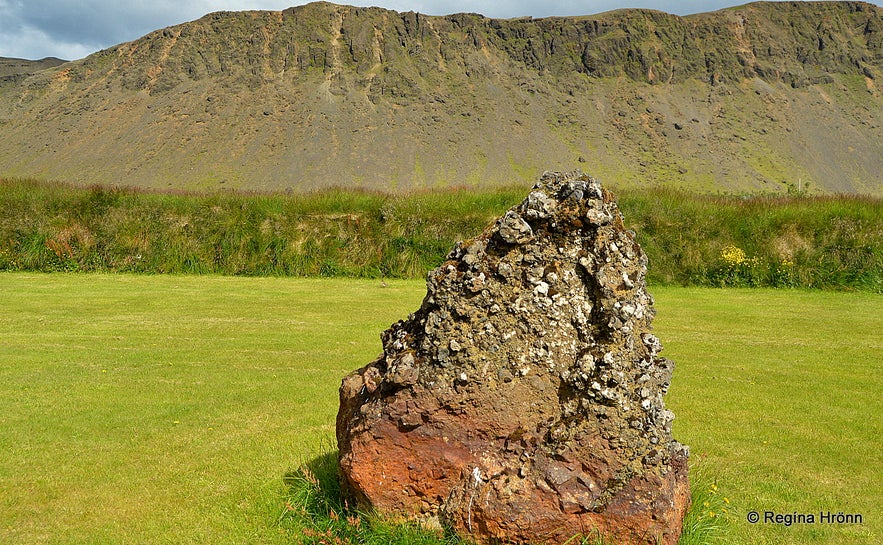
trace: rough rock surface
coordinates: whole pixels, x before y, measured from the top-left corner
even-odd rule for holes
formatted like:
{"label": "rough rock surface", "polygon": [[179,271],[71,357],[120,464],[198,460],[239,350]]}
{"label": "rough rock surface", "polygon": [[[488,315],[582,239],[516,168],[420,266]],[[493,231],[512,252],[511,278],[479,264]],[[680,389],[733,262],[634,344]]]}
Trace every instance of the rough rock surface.
{"label": "rough rock surface", "polygon": [[687,449],[671,438],[672,412],[664,407],[663,398],[672,375],[673,362],[658,356],[661,342],[650,332],[654,301],[645,289],[646,258],[630,232],[624,229],[617,205],[599,183],[586,175],[546,173],[521,204],[512,208],[477,238],[457,244],[443,265],[428,274],[427,294],[420,309],[382,334],[384,352],[375,361],[343,378],[337,428],[343,488],[362,505],[395,516],[448,526],[483,543],[563,543],[575,535],[604,534],[621,544],[677,543],[688,502]]}

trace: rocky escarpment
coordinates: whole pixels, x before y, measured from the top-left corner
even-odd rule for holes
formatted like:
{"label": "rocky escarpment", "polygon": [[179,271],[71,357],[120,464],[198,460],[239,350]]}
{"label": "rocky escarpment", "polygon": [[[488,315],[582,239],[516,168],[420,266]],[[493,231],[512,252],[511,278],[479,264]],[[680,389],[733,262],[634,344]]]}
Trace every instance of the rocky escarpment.
{"label": "rocky escarpment", "polygon": [[673,362],[659,356],[661,344],[651,331],[653,299],[645,290],[646,257],[624,225],[614,200],[592,177],[576,174],[546,174],[525,199],[476,238],[456,245],[445,263],[428,274],[426,296],[420,309],[382,334],[384,353],[375,361],[343,379],[337,428],[343,486],[361,505],[391,515],[447,525],[484,543],[563,543],[574,536],[599,531],[621,543],[676,543],[688,503],[687,450],[670,435],[673,415],[662,402],[672,376]]}
{"label": "rocky escarpment", "polygon": [[739,8],[684,17],[653,10],[632,9],[575,17],[493,19],[471,13],[437,16],[317,2],[279,12],[217,12],[194,22],[159,30],[141,39],[94,54],[68,69],[72,79],[100,80],[112,66],[124,88],[164,93],[187,81],[221,77],[239,79],[254,85],[283,79],[295,80],[306,71],[319,70],[331,76],[330,89],[344,92],[363,90],[375,101],[382,96],[406,103],[425,94],[424,81],[440,81],[444,74],[464,70],[476,75],[492,75],[494,68],[474,57],[475,52],[494,57],[495,63],[513,63],[558,77],[575,73],[598,77],[626,77],[646,83],[679,83],[691,78],[708,82],[759,77],[769,82],[783,81],[800,86],[836,73],[883,77],[883,15],[880,8],[865,2],[756,2]]}
{"label": "rocky escarpment", "polygon": [[883,192],[883,92],[883,9],[863,2],[770,2],[685,17],[647,10],[624,10],[588,16],[498,20],[472,14],[437,16],[316,3],[280,11],[220,12],[119,45],[77,61],[0,85],[0,176],[31,176],[75,182],[197,189],[300,190],[334,186],[395,190],[460,184],[477,185],[527,184],[545,168],[566,169],[579,162],[596,165],[598,175],[625,184],[684,185],[687,189],[784,192],[790,185],[840,192]]}

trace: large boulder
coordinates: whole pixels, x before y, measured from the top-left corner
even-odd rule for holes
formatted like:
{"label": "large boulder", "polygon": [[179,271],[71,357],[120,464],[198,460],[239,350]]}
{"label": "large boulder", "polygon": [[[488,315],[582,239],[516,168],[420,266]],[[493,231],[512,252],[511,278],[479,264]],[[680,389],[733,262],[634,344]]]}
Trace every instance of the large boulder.
{"label": "large boulder", "polygon": [[441,266],[428,274],[427,294],[419,310],[382,333],[384,352],[375,361],[343,378],[337,427],[343,489],[362,506],[388,515],[448,527],[481,543],[563,543],[577,535],[603,535],[620,544],[676,544],[690,500],[687,472],[687,449],[671,438],[672,414],[662,402],[672,376],[673,362],[658,356],[662,345],[652,333],[653,299],[645,290],[646,258],[631,232],[626,230],[616,203],[597,181],[583,174],[546,173],[525,199],[474,239],[458,243]]}

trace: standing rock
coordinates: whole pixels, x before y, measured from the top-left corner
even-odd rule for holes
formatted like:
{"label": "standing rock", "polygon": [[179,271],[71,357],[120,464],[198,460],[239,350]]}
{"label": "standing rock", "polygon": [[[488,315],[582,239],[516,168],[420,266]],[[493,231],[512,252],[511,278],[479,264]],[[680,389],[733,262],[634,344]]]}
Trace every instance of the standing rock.
{"label": "standing rock", "polygon": [[447,526],[482,543],[561,544],[578,535],[602,534],[620,544],[676,544],[690,499],[687,475],[687,448],[672,440],[672,413],[663,404],[674,363],[658,356],[662,345],[651,332],[654,299],[644,290],[647,260],[631,232],[624,229],[618,206],[597,181],[585,175],[546,173],[526,198],[473,240],[458,243],[441,266],[428,274],[427,294],[419,310],[382,333],[384,352],[375,361],[343,378],[337,427],[343,489],[361,505],[394,517],[416,519],[430,525]]}

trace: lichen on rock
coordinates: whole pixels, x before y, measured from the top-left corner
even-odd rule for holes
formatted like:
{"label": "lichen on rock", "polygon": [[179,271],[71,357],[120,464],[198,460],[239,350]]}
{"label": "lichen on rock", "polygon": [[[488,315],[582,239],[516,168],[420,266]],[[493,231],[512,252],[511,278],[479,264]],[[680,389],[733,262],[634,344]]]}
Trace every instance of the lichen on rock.
{"label": "lichen on rock", "polygon": [[672,376],[673,362],[659,356],[662,343],[652,334],[653,300],[644,287],[648,260],[624,223],[613,197],[597,181],[582,173],[546,173],[525,199],[474,239],[458,243],[441,266],[427,274],[427,294],[419,310],[382,333],[384,354],[342,380],[337,428],[343,489],[361,504],[389,515],[445,525],[484,543],[562,543],[576,535],[599,532],[623,543],[677,543],[688,502],[687,449],[671,437],[672,412],[662,402]]}

